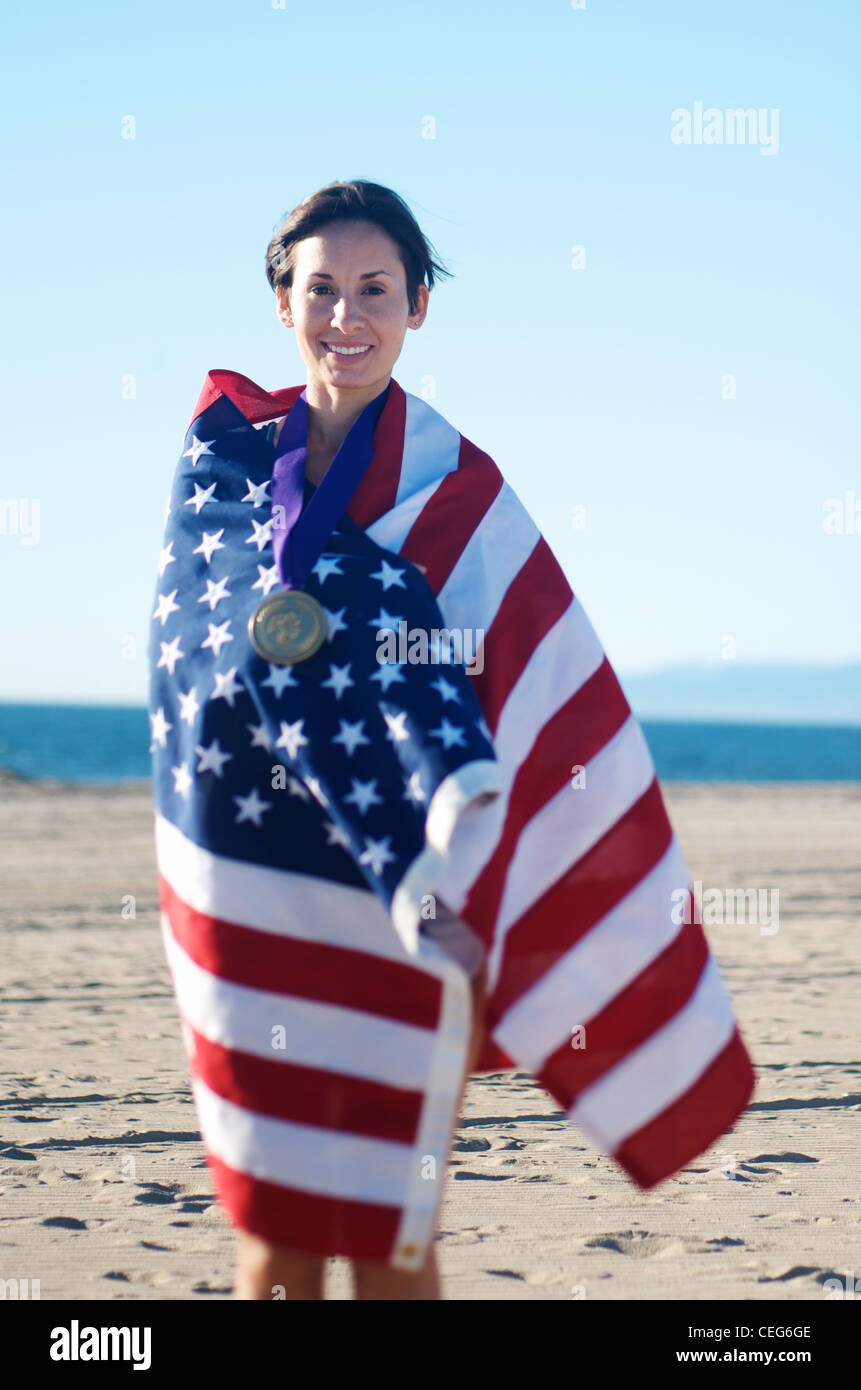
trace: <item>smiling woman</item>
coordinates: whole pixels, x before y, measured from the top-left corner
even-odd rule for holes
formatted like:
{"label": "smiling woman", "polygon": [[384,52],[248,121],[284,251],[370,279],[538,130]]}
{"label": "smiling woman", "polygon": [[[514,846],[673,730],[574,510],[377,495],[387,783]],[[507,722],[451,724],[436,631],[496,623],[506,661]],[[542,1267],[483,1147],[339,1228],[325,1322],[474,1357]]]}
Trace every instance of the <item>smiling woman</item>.
{"label": "smiling woman", "polygon": [[417,330],[424,321],[435,276],[451,274],[437,261],[407,206],[395,193],[378,185],[364,182],[332,185],[313,194],[292,212],[270,241],[266,261],[267,277],[276,294],[278,318],[295,331],[299,350],[308,370],[308,457],[305,476],[318,483],[362,409],[384,389],[402,349],[406,328]]}
{"label": "smiling woman", "polygon": [[[752,1068],[699,922],[673,920],[674,894],[690,885],[643,736],[596,636],[545,541],[490,457],[391,375],[408,330],[423,324],[438,264],[404,202],[379,184],[332,184],[300,204],[270,241],[266,265],[281,321],[295,332],[307,383],[268,391],[234,370],[209,371],[186,434],[168,510],[150,638],[150,712],[163,935],[182,1020],[201,1132],[219,1199],[239,1234],[238,1296],[320,1299],[326,1256],[350,1258],[359,1298],[439,1298],[434,1238],[463,1087],[470,1073],[521,1067],[644,1189],[677,1172],[734,1122],[751,1093]],[[437,644],[412,638],[437,632],[482,634],[467,669],[458,655],[439,670]],[[381,658],[381,635],[409,632],[411,649]]]}

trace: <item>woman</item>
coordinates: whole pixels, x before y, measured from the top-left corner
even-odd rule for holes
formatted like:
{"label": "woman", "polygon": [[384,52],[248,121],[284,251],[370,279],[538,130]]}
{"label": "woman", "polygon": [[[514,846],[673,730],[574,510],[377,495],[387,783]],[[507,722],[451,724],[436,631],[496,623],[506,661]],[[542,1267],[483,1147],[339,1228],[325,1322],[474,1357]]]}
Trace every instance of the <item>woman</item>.
{"label": "woman", "polygon": [[[307,385],[268,393],[236,372],[210,372],[187,435],[169,510],[151,644],[153,753],[164,938],[184,1025],[201,1130],[220,1199],[239,1234],[238,1297],[321,1298],[325,1256],[349,1256],[359,1298],[440,1298],[432,1238],[464,1080],[474,1071],[524,1065],[640,1187],[649,1187],[687,1163],[735,1120],[751,1093],[751,1066],[700,927],[672,918],[673,895],[688,882],[642,736],[596,638],[548,548],[491,460],[391,377],[407,331],[422,326],[438,265],[406,205],[390,190],[368,183],[335,183],[304,200],[269,242],[267,272],[282,323],[295,332]],[[474,666],[450,642],[469,634]],[[572,1047],[571,1034],[588,1023],[588,1048]],[[397,634],[397,656],[384,658],[380,642]],[[440,641],[449,643],[446,671],[438,671]]]}

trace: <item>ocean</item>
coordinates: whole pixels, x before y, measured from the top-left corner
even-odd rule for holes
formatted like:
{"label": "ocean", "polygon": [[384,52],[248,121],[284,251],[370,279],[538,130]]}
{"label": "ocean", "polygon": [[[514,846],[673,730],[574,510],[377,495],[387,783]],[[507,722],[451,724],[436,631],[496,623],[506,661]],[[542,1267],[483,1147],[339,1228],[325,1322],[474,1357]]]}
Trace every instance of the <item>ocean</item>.
{"label": "ocean", "polygon": [[[644,720],[642,725],[661,781],[832,782],[861,782],[861,727],[730,723]],[[30,704],[0,704],[0,768],[30,779],[46,778],[72,782],[119,782],[149,778],[149,723],[143,707]],[[570,762],[576,763],[576,750],[570,751]]]}

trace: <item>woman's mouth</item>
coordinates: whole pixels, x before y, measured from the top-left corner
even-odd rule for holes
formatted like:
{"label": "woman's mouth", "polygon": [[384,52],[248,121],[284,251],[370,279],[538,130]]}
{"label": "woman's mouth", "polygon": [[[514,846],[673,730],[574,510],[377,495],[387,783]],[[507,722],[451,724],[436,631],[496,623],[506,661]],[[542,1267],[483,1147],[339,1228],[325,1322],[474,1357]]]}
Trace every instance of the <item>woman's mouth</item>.
{"label": "woman's mouth", "polygon": [[373,350],[373,345],[366,344],[344,345],[339,344],[323,343],[326,353],[342,360],[361,360]]}

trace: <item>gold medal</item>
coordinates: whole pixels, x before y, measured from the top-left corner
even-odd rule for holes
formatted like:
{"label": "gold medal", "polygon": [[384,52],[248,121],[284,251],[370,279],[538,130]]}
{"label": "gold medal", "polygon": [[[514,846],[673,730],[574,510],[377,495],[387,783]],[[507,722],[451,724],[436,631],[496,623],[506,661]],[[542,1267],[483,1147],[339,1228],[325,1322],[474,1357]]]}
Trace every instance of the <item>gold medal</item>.
{"label": "gold medal", "polygon": [[276,665],[289,665],[306,660],[316,653],[329,635],[324,608],[314,597],[301,590],[282,590],[265,598],[248,619],[248,635],[254,650],[265,660]]}

